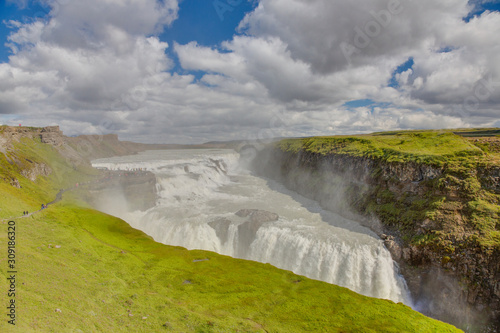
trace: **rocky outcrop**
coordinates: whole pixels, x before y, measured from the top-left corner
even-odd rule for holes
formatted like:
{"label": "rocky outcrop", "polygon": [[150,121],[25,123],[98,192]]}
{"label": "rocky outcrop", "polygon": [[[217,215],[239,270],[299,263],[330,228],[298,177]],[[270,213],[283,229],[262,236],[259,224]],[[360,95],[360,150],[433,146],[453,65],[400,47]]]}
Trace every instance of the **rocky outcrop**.
{"label": "rocky outcrop", "polygon": [[9,181],[10,185],[17,188],[21,188],[21,186],[18,179],[16,178],[11,178]]}
{"label": "rocky outcrop", "polygon": [[64,136],[62,132],[59,128],[59,126],[52,126],[40,128],[34,127],[26,127],[18,126],[20,127],[8,126],[0,126],[0,135],[6,139],[3,145],[9,145],[13,142],[19,142],[22,138],[39,139],[43,143],[50,144],[56,146],[61,146],[64,142]]}
{"label": "rocky outcrop", "polygon": [[64,157],[73,165],[89,164],[92,159],[115,156],[128,155],[149,149],[161,149],[166,147],[159,145],[151,145],[122,141],[119,140],[117,134],[95,135],[84,135],[76,137],[69,137],[65,136],[58,126],[50,126],[41,128],[33,127],[0,126],[0,152],[5,153],[13,150],[13,144],[19,142],[24,138],[30,139],[53,146]]}
{"label": "rocky outcrop", "polygon": [[42,128],[39,135],[40,137],[41,142],[44,143],[52,145],[56,147],[62,146],[64,143],[64,136],[62,132],[59,128],[59,126],[49,126],[51,127],[46,127]]}
{"label": "rocky outcrop", "polygon": [[235,213],[235,215],[240,217],[246,219],[246,221],[238,225],[238,235],[239,239],[237,252],[237,256],[241,258],[245,258],[248,250],[253,242],[257,237],[257,233],[260,228],[265,224],[269,222],[276,221],[280,218],[278,215],[274,213],[262,210],[252,209],[243,209]]}
{"label": "rocky outcrop", "polygon": [[238,246],[236,249],[236,256],[242,258],[246,257],[253,241],[256,239],[258,230],[266,223],[276,221],[279,219],[279,215],[275,213],[263,210],[253,209],[242,209],[233,214],[238,217],[233,221],[225,217],[216,219],[208,223],[210,227],[214,229],[218,238],[220,239],[221,244],[225,244],[229,238],[229,234],[230,226],[233,225],[237,227],[238,237]]}
{"label": "rocky outcrop", "polygon": [[232,221],[226,218],[219,218],[215,220],[208,223],[208,225],[214,229],[218,238],[220,239],[221,243],[221,244],[225,244],[228,240],[228,236],[229,228],[232,223]]}
{"label": "rocky outcrop", "polygon": [[482,187],[483,187],[500,195],[500,167],[496,166],[491,166],[489,167],[482,167],[478,168],[478,178],[480,179]]}
{"label": "rocky outcrop", "polygon": [[51,174],[52,170],[47,164],[43,163],[36,163],[29,160],[27,161],[31,163],[30,167],[21,170],[21,174],[25,177],[32,181],[36,181],[36,179],[40,176],[47,176]]}
{"label": "rocky outcrop", "polygon": [[317,201],[325,208],[349,217],[353,217],[379,234],[395,260],[399,263],[419,310],[426,314],[462,327],[480,326],[489,320],[500,322],[500,253],[498,248],[490,248],[478,241],[478,232],[473,227],[469,200],[480,190],[497,193],[500,185],[499,168],[492,166],[482,166],[463,172],[446,165],[431,165],[413,162],[389,162],[373,158],[340,154],[322,155],[301,151],[297,153],[284,152],[276,148],[268,148],[260,151],[254,160],[254,168],[257,173],[278,180],[289,188]]}

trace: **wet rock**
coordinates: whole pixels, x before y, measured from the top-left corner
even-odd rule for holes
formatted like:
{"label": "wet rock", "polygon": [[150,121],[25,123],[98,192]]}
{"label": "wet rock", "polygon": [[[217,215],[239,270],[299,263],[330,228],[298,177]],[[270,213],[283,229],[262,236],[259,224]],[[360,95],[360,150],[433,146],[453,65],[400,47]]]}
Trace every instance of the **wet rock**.
{"label": "wet rock", "polygon": [[237,216],[242,217],[249,217],[249,222],[262,223],[276,221],[279,219],[279,215],[274,213],[262,210],[252,209],[243,209],[235,213]]}
{"label": "wet rock", "polygon": [[243,209],[235,213],[238,216],[243,218],[248,217],[247,221],[243,223],[238,226],[238,243],[237,256],[241,258],[246,258],[249,251],[252,243],[256,238],[258,230],[266,223],[278,220],[279,216],[274,213],[266,211],[254,209]]}
{"label": "wet rock", "polygon": [[225,218],[219,218],[215,220],[208,223],[208,225],[214,229],[218,238],[220,239],[221,243],[222,244],[226,243],[228,238],[228,229],[232,222],[229,219]]}
{"label": "wet rock", "polygon": [[215,168],[214,169],[219,172],[222,172],[223,174],[227,174],[227,166],[225,162],[221,160],[217,160],[210,158],[210,161],[215,164]]}
{"label": "wet rock", "polygon": [[411,249],[407,248],[404,248],[402,251],[402,256],[405,261],[410,262],[411,258]]}
{"label": "wet rock", "polygon": [[467,301],[471,304],[475,304],[476,300],[477,299],[479,290],[477,289],[469,288],[467,297]]}
{"label": "wet rock", "polygon": [[393,259],[397,261],[401,260],[402,255],[402,251],[401,247],[394,239],[394,237],[390,236],[385,236],[387,237],[384,243],[386,247],[389,251],[391,254]]}
{"label": "wet rock", "polygon": [[500,298],[500,280],[495,286],[494,293],[496,296]]}

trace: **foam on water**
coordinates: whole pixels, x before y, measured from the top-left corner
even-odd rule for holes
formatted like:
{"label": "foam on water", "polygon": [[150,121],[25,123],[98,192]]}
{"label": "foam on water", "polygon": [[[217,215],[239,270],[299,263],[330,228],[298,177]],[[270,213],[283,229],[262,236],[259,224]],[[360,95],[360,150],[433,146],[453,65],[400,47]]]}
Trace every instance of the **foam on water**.
{"label": "foam on water", "polygon": [[[372,232],[358,223],[321,209],[317,203],[288,190],[275,182],[252,175],[239,165],[239,155],[231,150],[172,150],[144,152],[138,155],[97,160],[93,162],[93,167],[103,167],[114,170],[130,170],[139,168],[153,172],[157,178],[159,198],[156,206],[145,212],[130,212],[118,214],[135,228],[142,230],[158,241],[165,244],[212,251],[231,256],[263,262],[312,278],[339,285],[368,296],[383,298],[411,305],[411,299],[404,280],[397,272],[397,268],[383,242]],[[277,221],[248,225],[249,221],[234,214],[241,209],[257,209],[279,214]]]}

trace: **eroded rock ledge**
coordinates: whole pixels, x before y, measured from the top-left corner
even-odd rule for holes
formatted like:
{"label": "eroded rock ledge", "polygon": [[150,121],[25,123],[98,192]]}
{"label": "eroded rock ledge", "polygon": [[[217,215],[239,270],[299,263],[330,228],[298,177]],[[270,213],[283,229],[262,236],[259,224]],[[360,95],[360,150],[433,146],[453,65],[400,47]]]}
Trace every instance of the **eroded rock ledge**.
{"label": "eroded rock ledge", "polygon": [[475,187],[498,194],[500,189],[500,169],[495,166],[485,166],[474,169],[464,176],[450,171],[446,166],[438,167],[413,162],[403,163],[390,163],[372,158],[335,154],[323,155],[301,151],[297,153],[285,152],[277,148],[267,148],[260,151],[254,161],[254,168],[257,173],[279,181],[291,189],[318,202],[325,208],[350,217],[361,214],[361,222],[375,231],[383,238],[395,261],[399,263],[419,310],[428,315],[463,327],[500,322],[500,255],[498,247],[489,247],[479,242],[477,233],[471,225],[470,204],[473,189],[468,187]]}

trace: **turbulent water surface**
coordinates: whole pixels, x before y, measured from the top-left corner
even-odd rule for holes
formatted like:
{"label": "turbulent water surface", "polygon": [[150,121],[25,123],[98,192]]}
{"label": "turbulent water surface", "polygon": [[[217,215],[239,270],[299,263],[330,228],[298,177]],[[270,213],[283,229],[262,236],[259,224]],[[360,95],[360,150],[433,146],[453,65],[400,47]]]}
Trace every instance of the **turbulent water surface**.
{"label": "turbulent water surface", "polygon": [[103,204],[101,209],[124,219],[134,227],[147,233],[157,241],[165,244],[212,251],[231,256],[263,262],[312,278],[343,286],[364,295],[387,299],[412,305],[404,280],[398,273],[393,260],[380,239],[368,229],[357,223],[320,208],[317,203],[288,190],[276,182],[253,175],[243,167],[238,154],[232,150],[212,150],[178,150],[142,152],[138,155],[97,160],[93,162],[93,167],[103,167],[113,170],[131,170],[139,168],[153,172],[157,178],[159,198],[156,206],[144,212],[126,212],[118,201]]}

